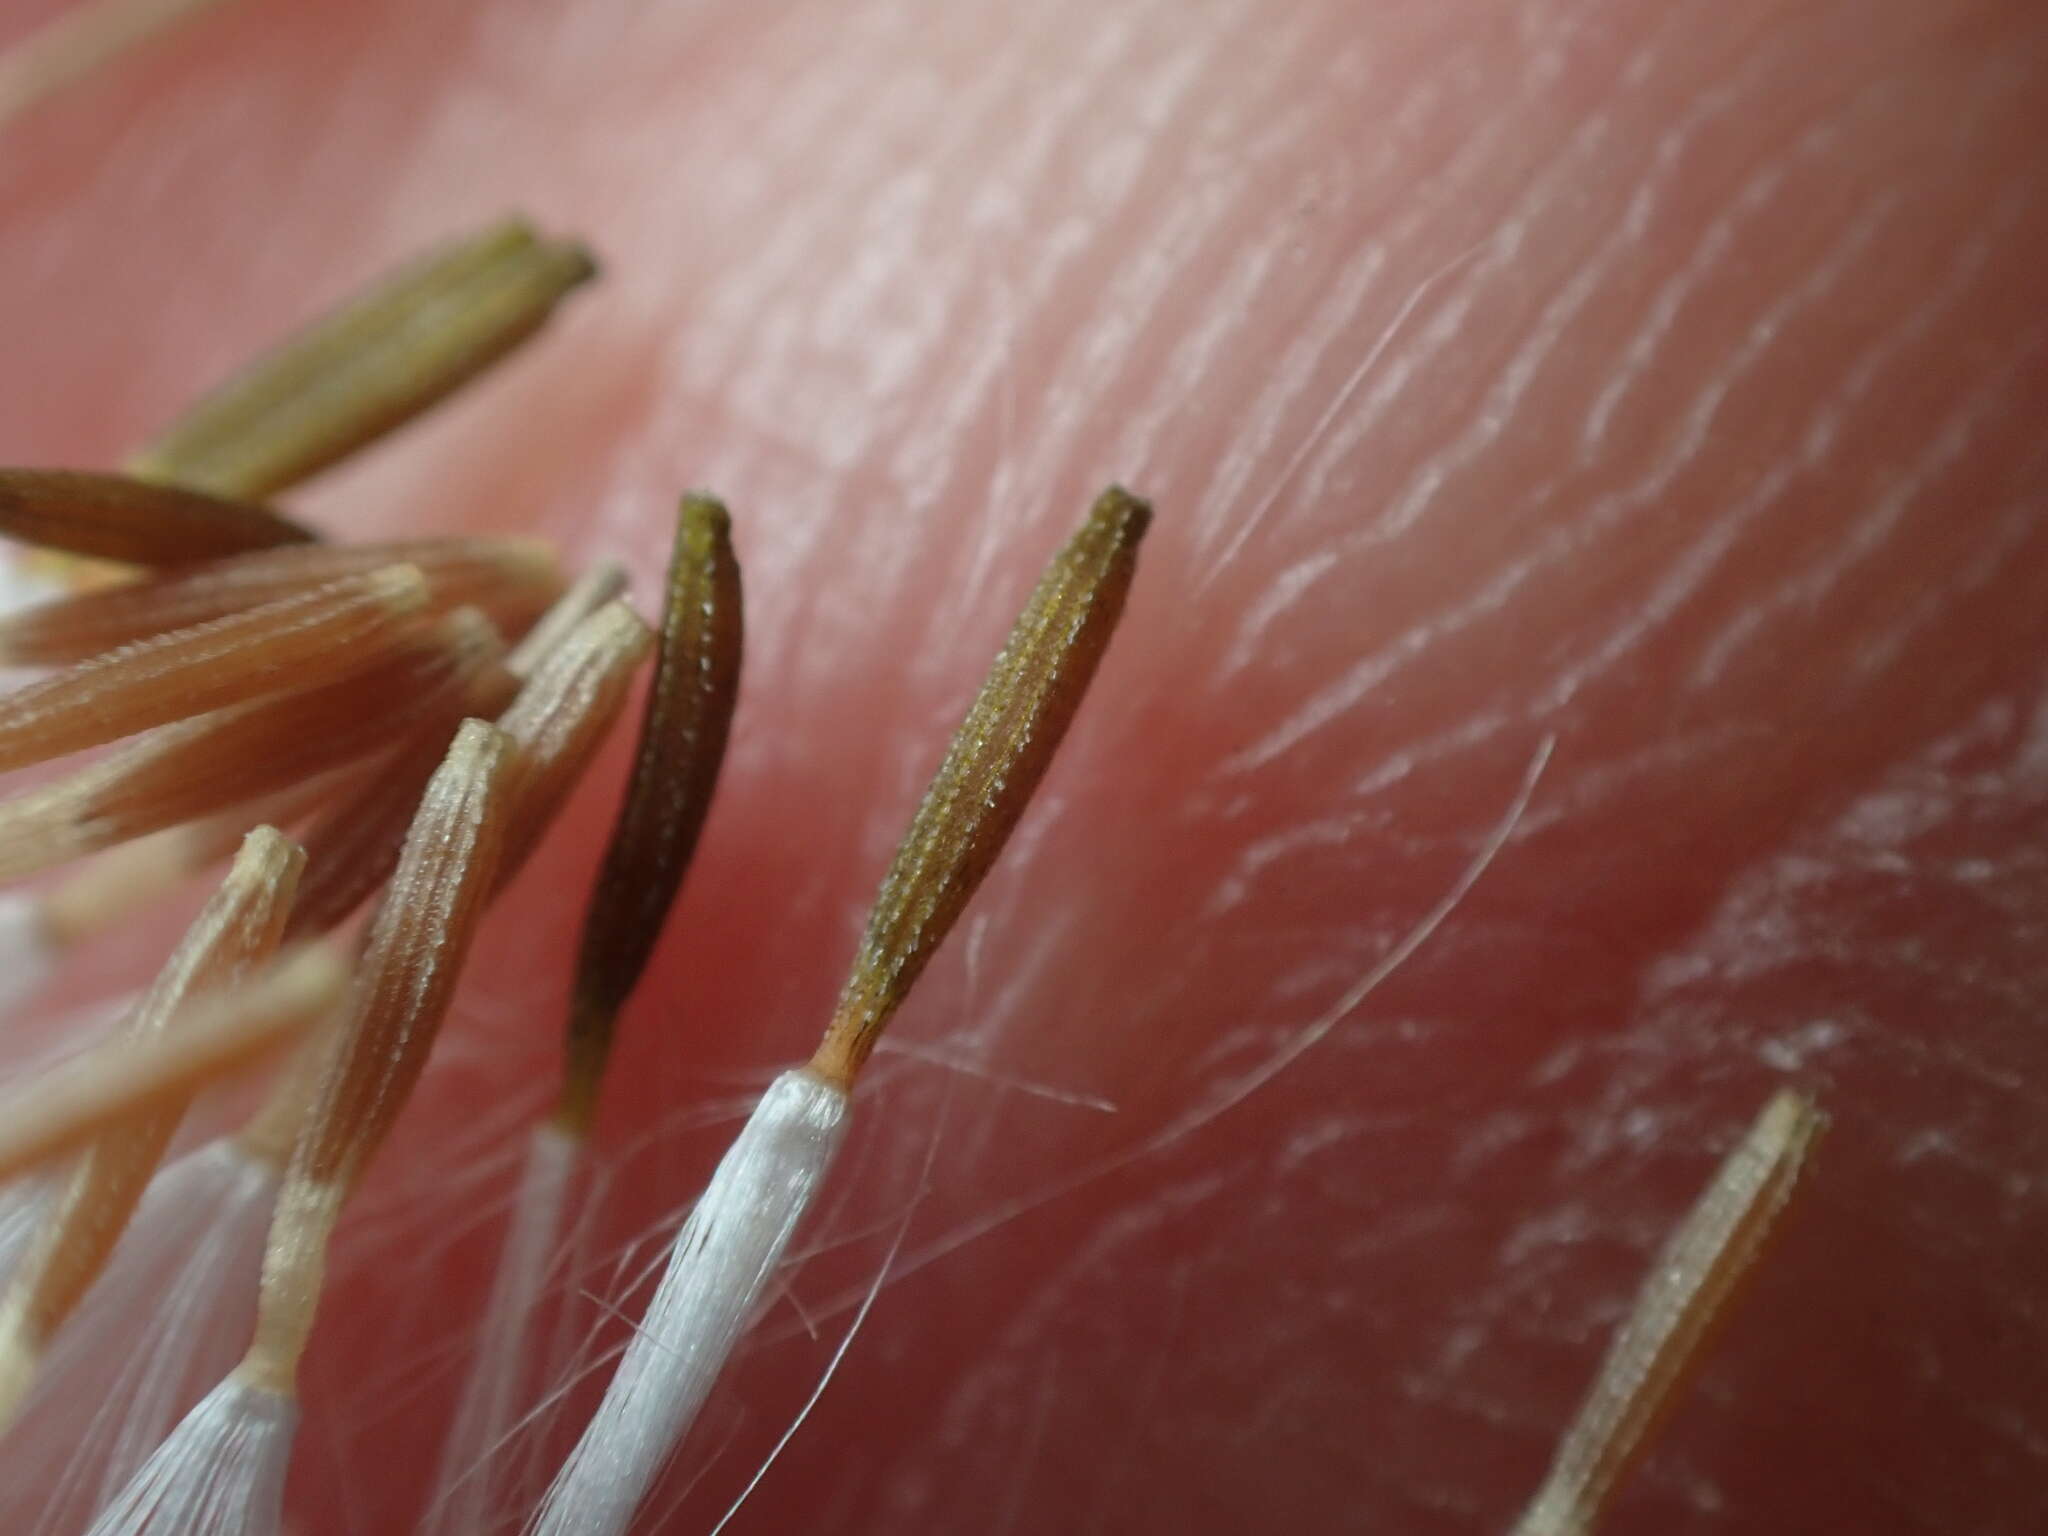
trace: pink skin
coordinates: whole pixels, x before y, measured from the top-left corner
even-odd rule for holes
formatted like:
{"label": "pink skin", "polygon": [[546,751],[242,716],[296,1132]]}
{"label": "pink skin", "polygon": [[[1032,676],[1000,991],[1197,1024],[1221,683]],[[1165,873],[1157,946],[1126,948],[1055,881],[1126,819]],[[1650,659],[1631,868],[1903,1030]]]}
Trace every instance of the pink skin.
{"label": "pink skin", "polygon": [[[735,507],[751,612],[744,698],[725,784],[681,913],[625,1031],[599,1141],[615,1176],[592,1252],[605,1254],[687,1203],[729,1131],[678,1122],[809,1051],[890,845],[1036,565],[1112,476],[1159,505],[1127,625],[1034,816],[892,1035],[915,1053],[882,1056],[816,1238],[850,1238],[800,1269],[780,1303],[658,1498],[648,1531],[708,1527],[803,1402],[920,1191],[888,1281],[825,1395],[734,1529],[866,1531],[1500,1531],[1531,1487],[1653,1249],[1774,1083],[1806,1085],[1835,1117],[1806,1198],[1615,1512],[1615,1531],[2036,1531],[2048,1515],[2041,1265],[2048,1248],[2043,812],[2048,806],[2048,456],[2043,450],[2048,22],[2029,3],[1273,4],[485,6],[231,7],[8,131],[0,458],[105,464],[253,348],[397,257],[512,206],[592,241],[608,271],[513,368],[296,505],[341,530],[519,526],[630,559],[647,594],[679,488],[712,485]],[[575,911],[617,794],[616,753],[496,925],[437,1069],[350,1224],[308,1382],[292,1502],[306,1533],[401,1530],[432,1466],[521,1113],[548,1095]],[[1413,964],[1319,1038],[1304,1032],[1452,883],[1548,734],[1556,756],[1500,860]]]}

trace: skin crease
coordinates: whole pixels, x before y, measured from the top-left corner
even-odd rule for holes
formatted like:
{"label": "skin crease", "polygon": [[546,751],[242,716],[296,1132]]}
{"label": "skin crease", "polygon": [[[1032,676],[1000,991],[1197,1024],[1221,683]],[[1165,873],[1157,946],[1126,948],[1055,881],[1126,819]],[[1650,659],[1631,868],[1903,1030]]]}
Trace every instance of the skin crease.
{"label": "skin crease", "polygon": [[[613,1256],[687,1204],[752,1091],[812,1047],[893,840],[1038,564],[1111,477],[1159,506],[1125,627],[1033,816],[890,1036],[803,1264],[657,1497],[643,1530],[707,1529],[800,1407],[899,1233],[889,1279],[817,1407],[734,1530],[1501,1531],[1529,1491],[1655,1247],[1775,1083],[1805,1085],[1835,1120],[1785,1232],[1613,1514],[1615,1532],[2035,1531],[2048,1516],[2048,1350],[2035,1289],[2048,1242],[2043,825],[2048,805],[2048,458],[2041,445],[2048,20],[2012,3],[1187,4],[524,6],[373,2],[222,10],[9,128],[0,148],[9,365],[0,381],[0,451],[9,462],[107,464],[255,348],[398,258],[514,206],[593,243],[607,274],[516,362],[415,432],[289,502],[333,529],[525,528],[632,561],[644,601],[684,485],[714,486],[733,505],[750,609],[747,668],[727,773],[681,912],[627,1025],[605,1107],[583,1290],[616,1299]],[[576,911],[618,794],[620,742],[493,925],[435,1068],[347,1223],[313,1355],[290,1503],[304,1533],[405,1529],[431,1469],[522,1128],[548,1096]],[[1410,966],[1324,1035],[1302,1036],[1458,875],[1548,733],[1556,755],[1500,861]]]}

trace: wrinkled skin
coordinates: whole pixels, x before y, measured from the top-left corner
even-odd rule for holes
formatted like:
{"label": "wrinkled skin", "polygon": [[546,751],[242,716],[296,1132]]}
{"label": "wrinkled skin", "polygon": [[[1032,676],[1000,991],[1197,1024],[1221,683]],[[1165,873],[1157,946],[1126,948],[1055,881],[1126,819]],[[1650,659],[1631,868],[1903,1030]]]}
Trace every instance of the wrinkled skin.
{"label": "wrinkled skin", "polygon": [[[688,1121],[809,1051],[890,845],[1038,562],[1112,476],[1160,508],[1127,622],[1034,816],[893,1032],[804,1264],[661,1492],[645,1530],[707,1529],[791,1420],[900,1234],[887,1279],[830,1386],[734,1530],[1498,1532],[1527,1493],[1656,1244],[1774,1083],[1805,1085],[1834,1116],[1807,1194],[1613,1515],[1615,1532],[2036,1531],[2048,1518],[2043,1274],[2048,876],[2048,454],[2043,447],[2048,20],[2012,3],[1195,4],[496,6],[378,1],[215,13],[12,127],[0,149],[7,332],[0,452],[9,461],[106,464],[251,350],[400,256],[512,206],[591,240],[607,275],[502,375],[293,504],[341,531],[516,526],[629,558],[650,593],[677,490],[712,485],[735,507],[751,611],[745,691],[723,789],[680,914],[628,1024],[605,1108],[589,1289],[613,1293],[611,1256],[686,1205],[730,1130]],[[291,1502],[306,1533],[401,1530],[429,1475],[521,1124],[548,1093],[576,911],[618,792],[614,750],[495,925],[437,1067],[350,1222],[311,1368]],[[1547,735],[1556,754],[1499,860],[1412,964],[1323,1032],[1317,1021],[1457,877]]]}

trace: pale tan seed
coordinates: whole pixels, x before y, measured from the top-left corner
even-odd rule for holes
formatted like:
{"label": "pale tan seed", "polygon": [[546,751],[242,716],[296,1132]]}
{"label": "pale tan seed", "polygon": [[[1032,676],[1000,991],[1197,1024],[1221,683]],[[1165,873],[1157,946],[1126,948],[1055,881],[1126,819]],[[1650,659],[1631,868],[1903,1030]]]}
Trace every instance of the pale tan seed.
{"label": "pale tan seed", "polygon": [[507,655],[507,669],[520,678],[530,677],[543,661],[559,647],[579,624],[625,592],[627,583],[625,569],[615,561],[603,561],[583,572]]}
{"label": "pale tan seed", "polygon": [[564,297],[595,274],[595,262],[581,246],[544,239],[516,218],[429,253],[311,326],[207,396],[130,460],[128,468],[137,476],[231,497],[262,498],[297,483],[395,429],[443,399],[537,331]]}
{"label": "pale tan seed", "polygon": [[307,690],[336,680],[391,656],[425,609],[429,595],[425,578],[413,566],[395,566],[338,581],[227,617],[126,646],[0,695],[0,772],[107,743],[164,724],[285,691]]}
{"label": "pale tan seed", "polygon": [[114,474],[64,469],[0,468],[0,536],[75,556],[150,567],[173,566],[314,540],[313,532],[271,508]]}
{"label": "pale tan seed", "polygon": [[122,1123],[157,1118],[207,1084],[254,1066],[326,1016],[342,999],[350,972],[339,953],[329,946],[305,946],[265,966],[243,986],[208,993],[189,1004],[170,1027],[158,1034],[125,1034],[88,1049],[11,1087],[0,1107],[0,1179],[15,1178],[37,1165],[70,1153]]}
{"label": "pale tan seed", "polygon": [[325,1270],[325,1249],[342,1204],[407,1100],[426,1062],[495,882],[503,841],[516,749],[506,733],[479,720],[464,725],[424,796],[391,883],[370,928],[348,1009],[291,1158],[266,1247],[256,1334],[238,1375],[256,1386],[288,1396],[311,1327]]}

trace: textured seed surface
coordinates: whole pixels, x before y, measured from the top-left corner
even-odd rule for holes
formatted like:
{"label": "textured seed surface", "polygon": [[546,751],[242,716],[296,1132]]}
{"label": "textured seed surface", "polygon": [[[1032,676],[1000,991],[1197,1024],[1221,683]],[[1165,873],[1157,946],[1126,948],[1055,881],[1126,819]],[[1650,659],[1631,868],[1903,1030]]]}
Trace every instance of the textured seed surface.
{"label": "textured seed surface", "polygon": [[1085,694],[1122,612],[1151,509],[1119,488],[1111,488],[1098,499],[1087,520],[1045,571],[946,753],[885,876],[853,967],[813,1067],[831,1081],[850,1081],[996,859],[1037,787]]}
{"label": "textured seed surface", "polygon": [[510,220],[420,259],[278,348],[197,405],[130,460],[134,474],[232,496],[261,497],[295,484],[410,420],[442,399],[538,330],[561,299],[596,273],[591,257],[578,246],[543,240],[521,221]]}
{"label": "textured seed surface", "polygon": [[628,788],[585,916],[572,991],[560,1119],[572,1132],[589,1126],[620,1011],[636,986],[670,913],[698,841],[722,765],[737,695],[743,647],[742,591],[726,508],[708,497],[689,496],[678,511],[655,663]]}
{"label": "textured seed surface", "polygon": [[120,648],[0,696],[0,771],[95,746],[160,725],[282,691],[317,687],[376,663],[399,645],[428,602],[428,585],[416,567],[399,566],[337,581],[257,608]]}
{"label": "textured seed surface", "polygon": [[63,665],[303,593],[319,585],[397,565],[413,565],[426,580],[434,609],[474,605],[502,624],[523,627],[555,600],[561,589],[561,576],[550,548],[536,540],[479,536],[346,545],[295,546],[233,558],[55,600],[0,617],[0,662],[17,665]]}

